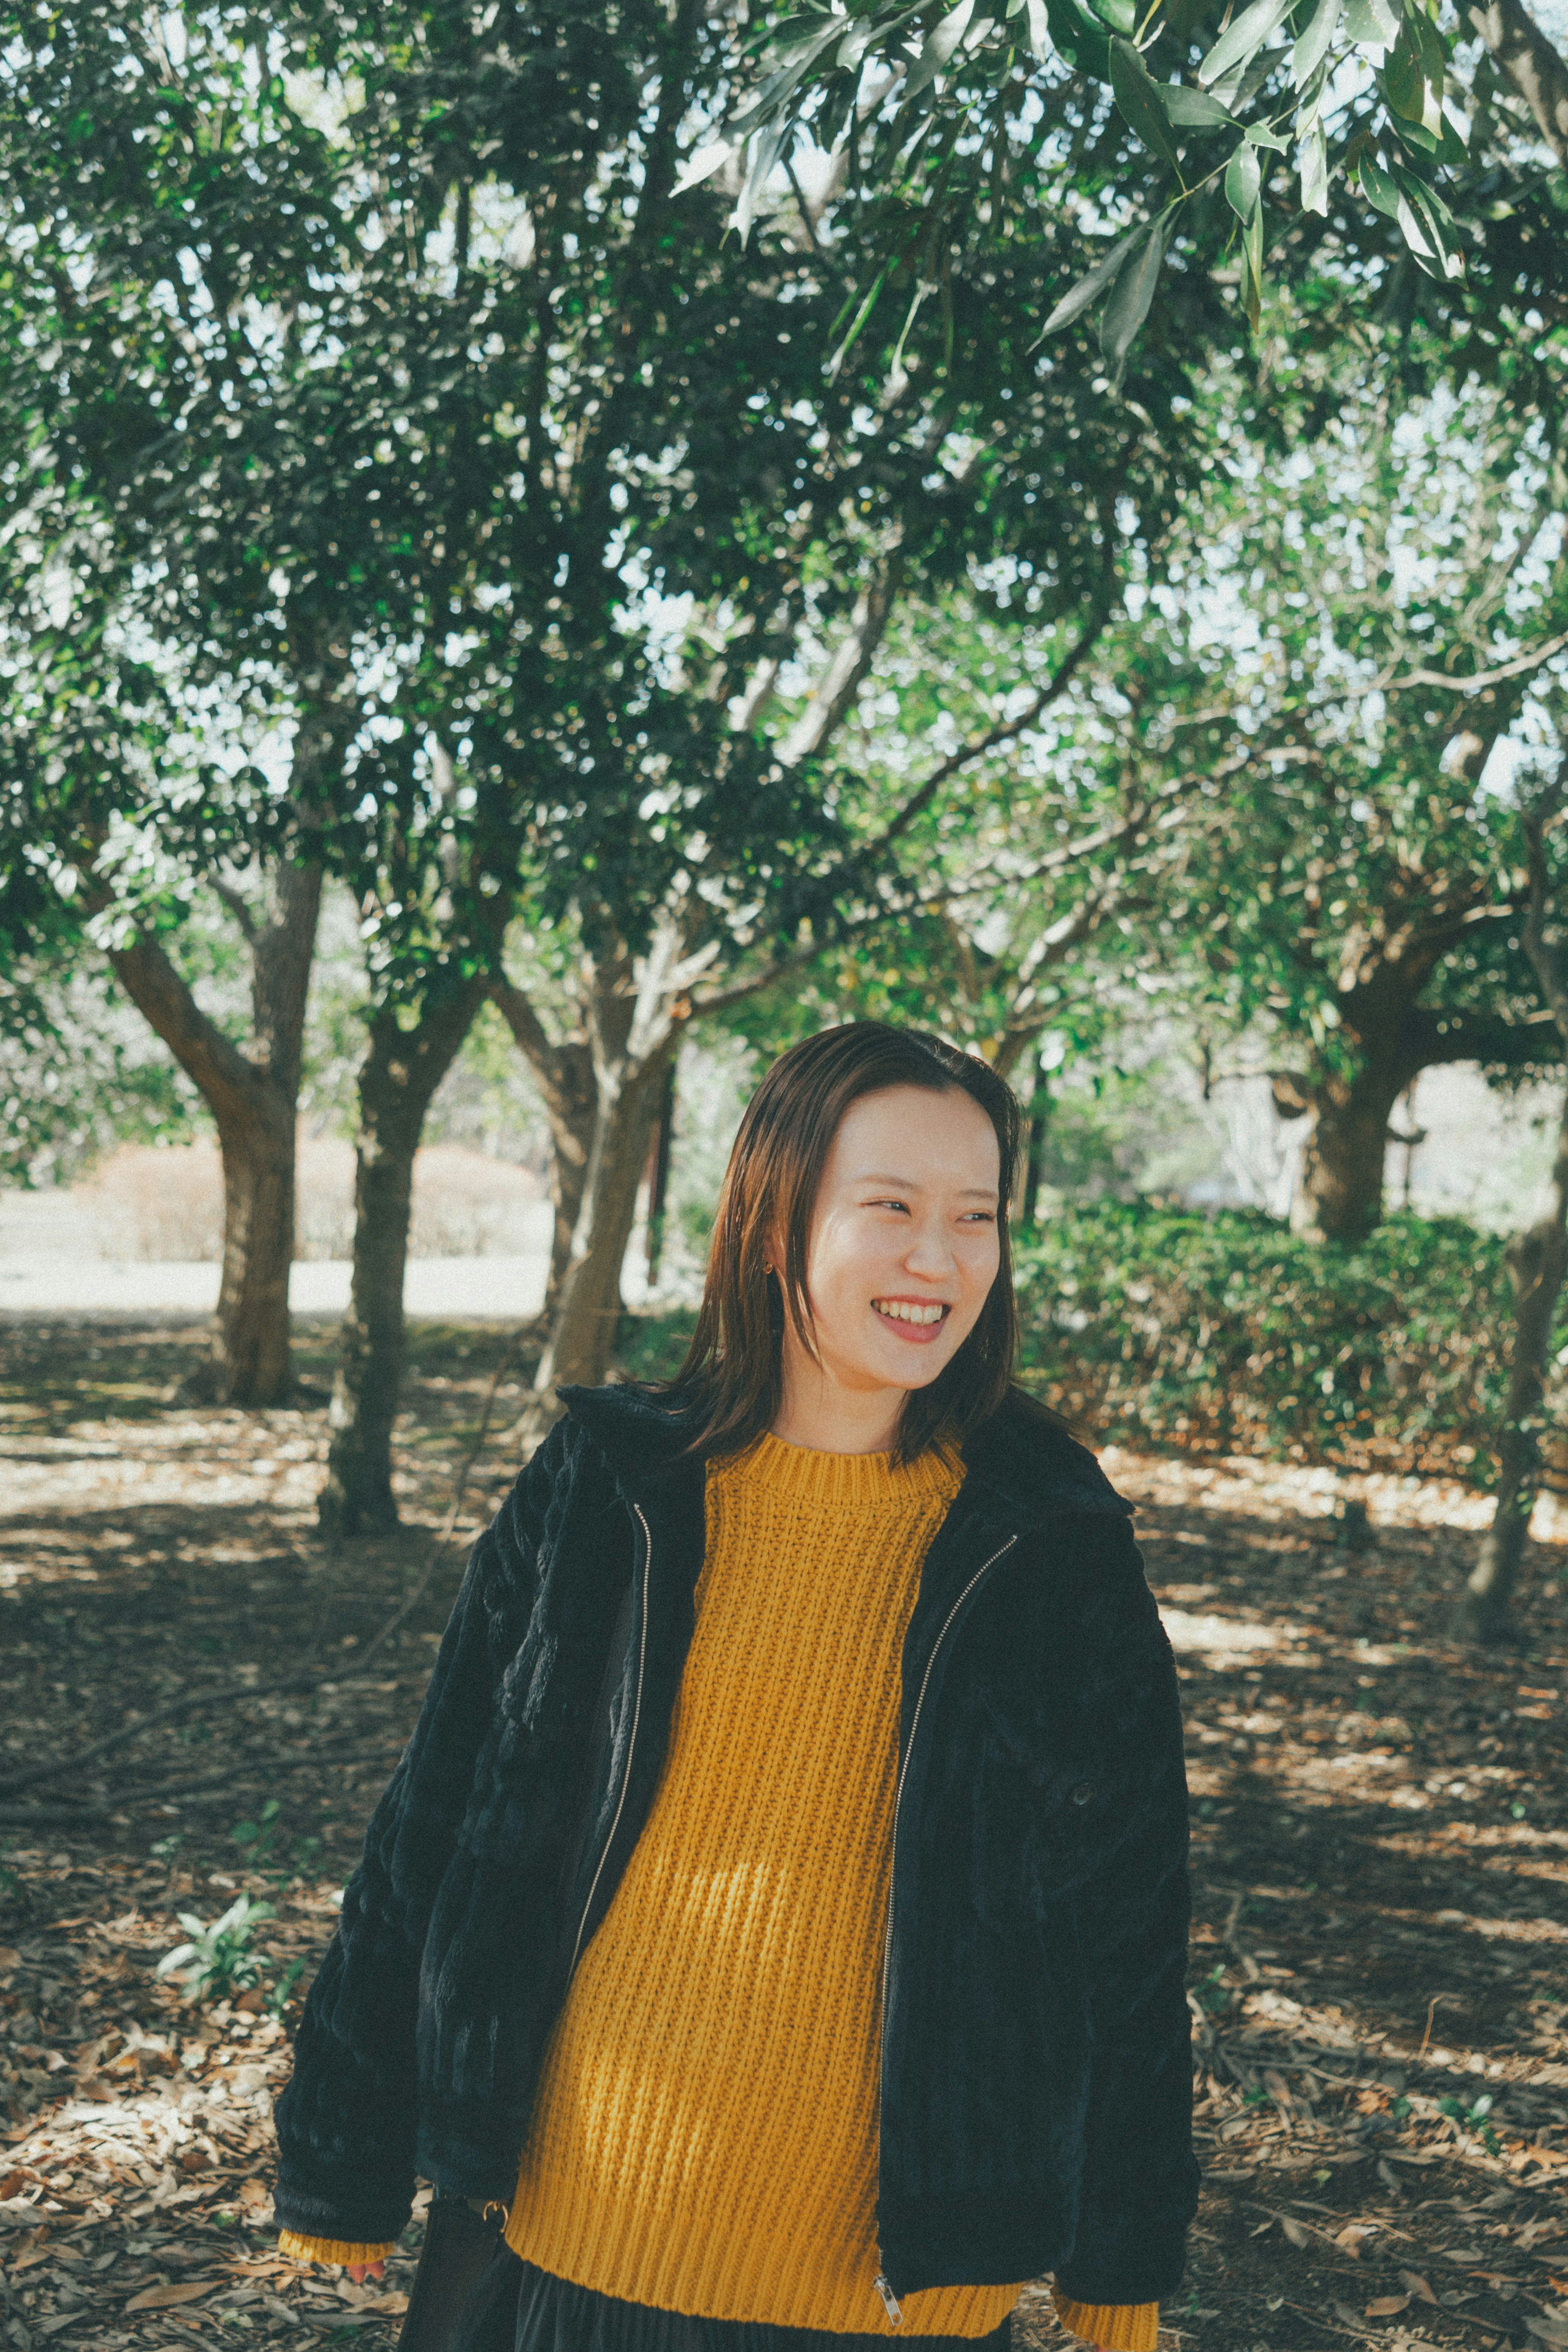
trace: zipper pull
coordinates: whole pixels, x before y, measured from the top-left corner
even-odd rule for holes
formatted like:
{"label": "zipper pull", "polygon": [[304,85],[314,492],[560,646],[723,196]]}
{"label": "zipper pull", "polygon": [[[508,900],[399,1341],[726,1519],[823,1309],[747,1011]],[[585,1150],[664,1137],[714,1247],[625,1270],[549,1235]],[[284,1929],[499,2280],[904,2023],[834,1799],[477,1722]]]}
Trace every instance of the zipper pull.
{"label": "zipper pull", "polygon": [[875,2288],[883,2302],[892,2326],[896,2327],[902,2324],[902,2309],[885,2275],[879,2272],[874,2282]]}

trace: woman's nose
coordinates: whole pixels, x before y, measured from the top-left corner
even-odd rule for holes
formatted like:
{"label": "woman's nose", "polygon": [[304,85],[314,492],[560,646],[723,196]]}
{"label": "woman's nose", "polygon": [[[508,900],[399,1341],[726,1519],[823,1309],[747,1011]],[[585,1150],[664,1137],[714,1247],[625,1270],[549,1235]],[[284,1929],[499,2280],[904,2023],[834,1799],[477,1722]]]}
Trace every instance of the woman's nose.
{"label": "woman's nose", "polygon": [[919,1225],[915,1229],[904,1262],[911,1272],[918,1272],[932,1279],[941,1279],[949,1273],[955,1262],[950,1241],[944,1228],[939,1223]]}

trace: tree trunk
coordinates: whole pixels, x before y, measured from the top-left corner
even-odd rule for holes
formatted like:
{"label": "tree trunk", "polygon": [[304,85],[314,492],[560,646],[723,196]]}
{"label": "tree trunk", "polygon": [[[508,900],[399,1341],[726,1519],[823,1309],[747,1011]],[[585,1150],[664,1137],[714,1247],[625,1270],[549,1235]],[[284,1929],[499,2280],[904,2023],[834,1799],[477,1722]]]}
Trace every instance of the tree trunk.
{"label": "tree trunk", "polygon": [[592,1049],[586,1038],[574,1038],[558,1045],[549,1039],[525,992],[503,978],[493,982],[490,992],[528,1062],[538,1087],[551,1131],[551,1193],[553,1218],[551,1258],[540,1322],[548,1331],[553,1320],[570,1259],[594,1134],[597,1097]]}
{"label": "tree trunk", "polygon": [[[1312,1241],[1350,1244],[1363,1240],[1379,1223],[1383,1209],[1385,1164],[1389,1122],[1397,1097],[1409,1079],[1409,1071],[1376,1061],[1364,1064],[1351,1081],[1333,1074],[1312,1089],[1302,1105],[1312,1119],[1291,1213],[1291,1229]],[[1276,1105],[1288,1116],[1294,1106],[1281,1097],[1281,1082],[1275,1082]]]}
{"label": "tree trunk", "polygon": [[658,1281],[663,1254],[664,1224],[673,1144],[676,1084],[676,1062],[673,1055],[665,1065],[664,1082],[653,1117],[647,1168],[647,1209],[646,1281],[651,1289]]}
{"label": "tree trunk", "polygon": [[350,1302],[341,1332],[340,1362],[330,1407],[328,1475],[318,1506],[320,1528],[333,1540],[398,1525],[392,1479],[392,1442],[405,1355],[403,1297],[414,1160],[430,1100],[460,1049],[487,987],[478,977],[428,1008],[415,1029],[404,1031],[389,1007],[371,1021],[370,1049],[360,1077],[360,1127],[356,1153],[355,1223]]}
{"label": "tree trunk", "polygon": [[141,936],[109,959],[123,987],[201,1092],[217,1129],[224,1173],[225,1211],[223,1265],[212,1357],[197,1385],[218,1401],[259,1407],[285,1402],[294,1389],[289,1347],[288,1282],[294,1239],[296,1120],[305,1013],[320,901],[321,869],[287,860],[271,871],[259,919],[231,891],[224,894],[241,922],[252,957],[253,1049],[243,1055],[200,1008],[189,986],[155,940]]}
{"label": "tree trunk", "polygon": [[305,1022],[322,887],[321,868],[286,861],[274,871],[259,923],[252,929],[254,1061],[266,1080],[267,1111],[242,1139],[221,1134],[225,1198],[224,1255],[214,1356],[218,1392],[235,1402],[276,1402],[290,1393],[294,1383],[289,1351],[288,1282],[295,1241],[297,1119]]}
{"label": "tree trunk", "polygon": [[595,1122],[568,1267],[536,1378],[531,1420],[537,1427],[551,1416],[557,1384],[599,1385],[609,1372],[621,1308],[620,1279],[653,1129],[679,1041],[694,966],[685,957],[680,929],[673,917],[660,922],[645,953],[634,961],[626,953],[606,955],[593,971],[585,1013],[595,1077]]}
{"label": "tree trunk", "polygon": [[536,1382],[536,1393],[547,1400],[557,1384],[601,1385],[609,1371],[622,1306],[620,1279],[656,1112],[663,1097],[676,1042],[672,1036],[652,1054],[634,1064],[624,1063],[601,1073],[594,1134],[570,1264]]}
{"label": "tree trunk", "polygon": [[1509,1384],[1498,1448],[1498,1486],[1494,1517],[1460,1601],[1458,1632],[1461,1639],[1490,1643],[1507,1641],[1512,1630],[1511,1605],[1541,1475],[1540,1432],[1555,1308],[1568,1268],[1568,1098],[1565,1095],[1553,1161],[1551,1206],[1542,1219],[1512,1241],[1506,1254],[1515,1297],[1515,1329]]}

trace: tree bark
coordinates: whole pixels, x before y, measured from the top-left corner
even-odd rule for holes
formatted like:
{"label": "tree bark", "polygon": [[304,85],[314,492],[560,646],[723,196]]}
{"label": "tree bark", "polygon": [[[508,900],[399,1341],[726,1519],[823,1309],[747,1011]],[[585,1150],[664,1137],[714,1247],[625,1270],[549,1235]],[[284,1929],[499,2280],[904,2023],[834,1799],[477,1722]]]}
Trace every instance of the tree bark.
{"label": "tree bark", "polygon": [[[1540,1432],[1555,1308],[1568,1266],[1568,1096],[1565,1091],[1553,1162],[1551,1202],[1546,1214],[1511,1244],[1507,1257],[1515,1293],[1514,1348],[1498,1452],[1498,1491],[1493,1520],[1460,1602],[1460,1637],[1495,1643],[1507,1638],[1511,1627],[1511,1606],[1541,1473]],[[1553,786],[1521,817],[1528,855],[1529,895],[1521,938],[1563,1046],[1568,1050],[1568,982],[1559,948],[1546,934],[1552,898],[1545,841],[1547,828],[1559,821],[1568,790],[1568,758],[1565,753]]]}
{"label": "tree bark", "polygon": [[[1366,1237],[1382,1216],[1386,1142],[1394,1106],[1409,1077],[1402,1066],[1392,1068],[1380,1058],[1366,1062],[1350,1081],[1333,1074],[1312,1089],[1305,1106],[1312,1121],[1291,1213],[1291,1230],[1314,1242],[1352,1244]],[[1284,1109],[1279,1082],[1275,1085],[1276,1105]]]}
{"label": "tree bark", "polygon": [[507,1023],[538,1087],[551,1131],[551,1194],[553,1215],[551,1260],[540,1320],[548,1330],[554,1317],[570,1259],[594,1134],[597,1097],[592,1048],[586,1037],[574,1037],[559,1045],[549,1038],[525,992],[502,976],[492,981],[490,995]]}
{"label": "tree bark", "polygon": [[1469,6],[1469,21],[1507,79],[1525,100],[1537,125],[1561,163],[1568,166],[1568,65],[1519,0],[1486,0],[1486,5]]}
{"label": "tree bark", "polygon": [[647,1209],[646,1279],[650,1289],[658,1280],[663,1255],[664,1223],[673,1145],[676,1082],[676,1062],[673,1055],[665,1064],[664,1081],[653,1115],[647,1167]]}
{"label": "tree bark", "polygon": [[688,990],[698,968],[712,958],[687,959],[678,924],[668,917],[657,926],[647,950],[634,961],[627,954],[606,954],[594,968],[585,1014],[594,1075],[594,1124],[567,1269],[536,1378],[533,1413],[541,1422],[555,1411],[553,1393],[557,1384],[599,1385],[610,1370],[621,1307],[620,1278],[653,1129],[689,1003]]}
{"label": "tree bark", "polygon": [[668,1034],[661,1045],[642,1057],[620,1056],[600,1068],[593,1139],[566,1276],[536,1383],[537,1393],[547,1400],[557,1384],[601,1385],[609,1372],[622,1307],[620,1280],[656,1113],[677,1041]]}
{"label": "tree bark", "polygon": [[1491,1644],[1507,1639],[1512,1625],[1511,1605],[1541,1475],[1541,1423],[1555,1308],[1568,1268],[1568,1097],[1565,1094],[1553,1160],[1551,1205],[1540,1221],[1512,1240],[1506,1255],[1515,1298],[1514,1346],[1498,1453],[1497,1498],[1493,1519],[1460,1601],[1460,1638]]}
{"label": "tree bark", "polygon": [[379,1012],[371,1024],[370,1047],[360,1077],[360,1129],[356,1150],[355,1224],[350,1302],[341,1332],[340,1362],[330,1407],[328,1475],[317,1507],[322,1531],[335,1540],[399,1524],[392,1476],[392,1441],[405,1358],[404,1283],[414,1160],[430,1101],[460,1049],[488,986],[481,975],[430,1005],[414,1029],[402,1029],[391,1007]]}
{"label": "tree bark", "polygon": [[155,940],[141,935],[109,958],[118,980],[199,1089],[217,1129],[225,1182],[224,1257],[212,1356],[199,1386],[220,1401],[259,1407],[285,1402],[294,1389],[289,1343],[288,1284],[294,1241],[296,1123],[305,1012],[321,893],[320,867],[285,859],[271,873],[259,920],[229,892],[251,951],[254,1045],[244,1055],[200,1008],[191,989]]}

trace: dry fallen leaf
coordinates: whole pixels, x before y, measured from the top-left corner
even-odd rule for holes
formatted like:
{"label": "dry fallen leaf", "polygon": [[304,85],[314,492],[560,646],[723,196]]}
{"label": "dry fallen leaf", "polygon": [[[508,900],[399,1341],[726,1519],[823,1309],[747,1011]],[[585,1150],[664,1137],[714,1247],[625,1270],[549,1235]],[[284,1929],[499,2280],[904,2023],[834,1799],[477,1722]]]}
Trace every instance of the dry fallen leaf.
{"label": "dry fallen leaf", "polygon": [[1391,2295],[1375,2298],[1365,2306],[1365,2315],[1369,2317],[1384,2317],[1392,2316],[1406,2309],[1412,2298],[1407,2292],[1398,2295]]}
{"label": "dry fallen leaf", "polygon": [[1403,2284],[1416,2299],[1436,2306],[1437,2298],[1427,2279],[1422,2275],[1412,2271],[1401,2270],[1399,2274]]}
{"label": "dry fallen leaf", "polygon": [[373,2297],[360,2307],[367,2311],[397,2315],[406,2311],[409,2302],[408,2294],[397,2291],[392,2291]]}
{"label": "dry fallen leaf", "polygon": [[213,2292],[211,2281],[178,2285],[155,2285],[142,2291],[129,2300],[124,2308],[127,2312],[166,2307],[192,2302]]}
{"label": "dry fallen leaf", "polygon": [[1307,2249],[1311,2243],[1311,2234],[1305,2227],[1292,2217],[1281,2215],[1281,2225],[1289,2242],[1296,2248],[1301,2250]]}

